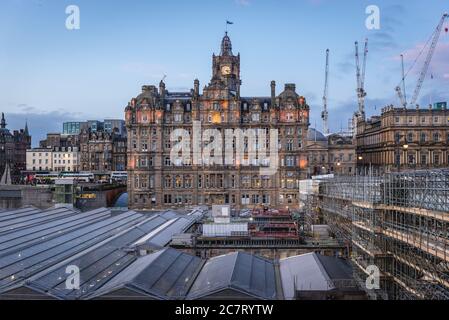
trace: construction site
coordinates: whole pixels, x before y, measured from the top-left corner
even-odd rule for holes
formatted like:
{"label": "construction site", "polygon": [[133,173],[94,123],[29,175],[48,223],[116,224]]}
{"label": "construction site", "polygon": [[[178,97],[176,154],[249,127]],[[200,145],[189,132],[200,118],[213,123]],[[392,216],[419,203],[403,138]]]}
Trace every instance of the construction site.
{"label": "construction site", "polygon": [[[371,299],[406,300],[425,299],[449,299],[449,169],[433,169],[420,171],[378,174],[372,170],[352,176],[336,176],[320,177],[309,183],[310,187],[302,190],[303,211],[307,220],[314,221],[322,219],[329,225],[330,231],[341,245],[348,246],[350,259],[354,267],[354,276],[366,290]],[[369,271],[373,269],[379,269],[378,286],[372,289],[367,289],[367,278],[374,275]]]}
{"label": "construction site", "polygon": [[[253,209],[236,215],[227,205],[215,205],[210,212],[187,232],[176,237],[172,241],[170,246],[179,250],[204,258],[208,258],[237,251],[242,251],[262,256],[269,259],[279,259],[314,252],[327,256],[343,257],[347,255],[347,248],[333,238],[329,236],[327,228],[321,230],[319,226],[311,226],[306,229],[297,212],[290,210],[269,208]],[[310,231],[315,228],[315,232]]]}

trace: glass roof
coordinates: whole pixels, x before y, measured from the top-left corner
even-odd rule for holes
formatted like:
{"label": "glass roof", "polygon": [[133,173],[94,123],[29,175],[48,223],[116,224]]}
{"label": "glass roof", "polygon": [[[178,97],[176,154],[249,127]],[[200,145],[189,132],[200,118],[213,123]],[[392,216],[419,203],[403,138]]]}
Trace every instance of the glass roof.
{"label": "glass roof", "polygon": [[144,219],[143,215],[130,211],[122,214],[107,218],[101,221],[83,227],[42,242],[26,247],[19,251],[2,256],[0,260],[0,288],[7,286],[15,282],[19,279],[24,279],[79,252],[84,249],[88,248],[137,223]]}
{"label": "glass roof", "polygon": [[203,297],[228,288],[233,288],[246,293],[254,297],[264,299],[276,299],[276,288],[274,264],[270,261],[244,252],[237,252],[212,258],[205,264],[193,285],[188,295],[189,300]]}
{"label": "glass roof", "polygon": [[[157,215],[148,217],[143,221],[122,233],[95,247],[87,249],[76,257],[65,260],[59,267],[29,281],[29,286],[37,288],[61,299],[75,299],[89,294],[101,287],[119,273],[131,263],[137,259],[135,252],[129,248],[131,244],[144,235],[167,221]],[[70,290],[66,289],[65,282],[67,278],[66,269],[70,265],[74,265],[78,267],[80,271],[80,290]]]}

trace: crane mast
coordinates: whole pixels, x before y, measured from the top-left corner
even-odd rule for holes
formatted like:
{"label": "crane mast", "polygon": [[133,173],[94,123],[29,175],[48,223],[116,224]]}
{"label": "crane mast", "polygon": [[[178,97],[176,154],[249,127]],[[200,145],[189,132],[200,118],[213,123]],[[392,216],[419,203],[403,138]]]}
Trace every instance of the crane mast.
{"label": "crane mast", "polygon": [[328,119],[327,103],[328,89],[328,83],[329,63],[329,49],[327,49],[326,51],[326,55],[325,76],[325,81],[323,97],[323,109],[322,114],[323,126],[323,130],[324,134],[329,134]]}
{"label": "crane mast", "polygon": [[355,53],[356,67],[357,89],[358,106],[359,108],[358,113],[363,119],[365,116],[365,107],[364,102],[366,95],[364,88],[365,78],[366,62],[368,50],[368,39],[365,40],[362,69],[360,65],[359,49],[358,42],[355,42]]}
{"label": "crane mast", "polygon": [[420,93],[423,84],[432,58],[435,51],[436,46],[438,42],[444,22],[448,16],[446,12],[442,17],[437,27],[432,36],[432,41],[428,52],[422,69],[413,95],[411,100],[410,105],[415,105]]}
{"label": "crane mast", "polygon": [[403,56],[401,53],[401,58],[402,76],[402,91],[400,85],[398,85],[395,89],[397,93],[400,100],[401,106],[403,106],[405,108],[407,107],[407,103],[405,87],[405,83],[404,64]]}

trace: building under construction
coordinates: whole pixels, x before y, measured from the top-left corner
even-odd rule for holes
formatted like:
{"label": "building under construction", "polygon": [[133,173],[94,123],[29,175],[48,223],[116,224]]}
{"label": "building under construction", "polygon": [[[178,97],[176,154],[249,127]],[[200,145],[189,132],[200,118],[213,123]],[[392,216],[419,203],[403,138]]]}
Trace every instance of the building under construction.
{"label": "building under construction", "polygon": [[318,195],[318,206],[334,235],[341,241],[351,243],[351,260],[356,267],[355,276],[360,282],[365,284],[369,273],[369,266],[375,266],[380,270],[379,287],[374,289],[367,289],[368,294],[374,299],[449,299],[449,169],[441,169],[398,173],[376,174],[370,173],[362,175],[334,177],[321,182]]}

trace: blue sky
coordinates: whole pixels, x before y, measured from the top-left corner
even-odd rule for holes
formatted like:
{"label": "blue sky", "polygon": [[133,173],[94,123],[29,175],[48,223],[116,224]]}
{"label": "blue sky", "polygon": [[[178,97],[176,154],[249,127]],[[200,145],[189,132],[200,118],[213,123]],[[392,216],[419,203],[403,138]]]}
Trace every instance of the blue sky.
{"label": "blue sky", "polygon": [[[143,84],[157,84],[165,73],[168,90],[187,90],[193,87],[193,80],[198,77],[202,87],[209,81],[211,72],[211,54],[218,53],[226,19],[235,22],[229,29],[234,53],[241,52],[242,95],[270,95],[270,80],[276,80],[278,94],[287,82],[295,82],[298,93],[306,96],[312,109],[312,126],[322,127],[320,117],[324,80],[325,49],[330,48],[329,120],[331,129],[335,131],[347,126],[347,121],[356,108],[354,53],[354,40],[362,43],[365,37],[369,37],[369,51],[366,75],[367,115],[377,114],[385,104],[398,103],[394,89],[401,79],[399,55],[405,52],[406,68],[411,64],[435,28],[443,12],[449,11],[449,3],[444,0],[411,1],[313,0],[168,0],[164,1],[142,0],[125,1],[87,0],[1,0],[0,5],[0,111],[5,112],[10,129],[22,127],[27,118],[35,145],[48,131],[61,131],[62,121],[123,117],[123,110],[129,100],[138,94]],[[442,33],[431,67],[434,79],[427,78],[420,97],[421,104],[428,104],[430,100],[449,100],[449,33]],[[66,6],[79,5],[81,17],[81,29],[70,31],[65,28]],[[365,8],[373,4],[380,8],[381,30],[368,30],[365,26],[366,15]],[[422,58],[407,80],[407,91],[410,96],[416,84],[416,78],[422,64]]]}

